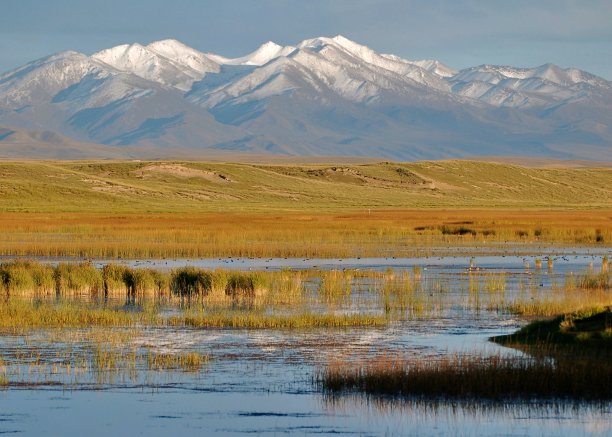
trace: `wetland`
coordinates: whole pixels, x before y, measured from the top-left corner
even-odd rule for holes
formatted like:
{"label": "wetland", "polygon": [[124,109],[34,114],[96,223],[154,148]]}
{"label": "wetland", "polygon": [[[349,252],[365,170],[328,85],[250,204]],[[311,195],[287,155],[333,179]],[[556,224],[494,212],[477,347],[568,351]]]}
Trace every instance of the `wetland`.
{"label": "wetland", "polygon": [[0,434],[101,435],[276,435],[280,434],[429,435],[611,435],[610,338],[612,209],[611,168],[575,168],[568,166],[538,168],[470,161],[437,161],[410,163],[267,165],[173,161],[108,161],[5,161],[0,164]]}
{"label": "wetland", "polygon": [[[522,380],[530,371],[537,382],[563,362],[567,369],[580,369],[584,356],[570,360],[489,341],[491,337],[512,334],[537,318],[612,305],[607,261],[612,253],[597,248],[579,247],[533,255],[472,255],[405,258],[308,259],[302,258],[238,258],[145,260],[21,259],[4,259],[0,268],[4,296],[0,308],[0,401],[3,405],[0,432],[41,433],[52,427],[61,435],[77,433],[81,419],[93,424],[92,435],[143,433],[154,435],[171,433],[243,434],[354,434],[489,435],[501,430],[512,435],[606,435],[612,432],[610,366],[590,367],[589,375],[599,383],[597,393],[566,390],[538,392],[530,382],[523,392],[500,391],[459,393],[443,387],[444,378],[456,388],[469,379],[469,369],[490,372],[490,363]],[[409,368],[429,373],[426,385],[435,391],[402,391],[396,379],[388,390],[380,374]],[[373,390],[346,381],[347,376],[374,377]],[[478,374],[476,380],[505,379],[503,375]],[[456,372],[451,375],[430,375],[435,369]],[[576,373],[558,377],[576,380]],[[603,326],[604,335],[610,336],[610,326]],[[344,376],[343,384],[329,378]]]}

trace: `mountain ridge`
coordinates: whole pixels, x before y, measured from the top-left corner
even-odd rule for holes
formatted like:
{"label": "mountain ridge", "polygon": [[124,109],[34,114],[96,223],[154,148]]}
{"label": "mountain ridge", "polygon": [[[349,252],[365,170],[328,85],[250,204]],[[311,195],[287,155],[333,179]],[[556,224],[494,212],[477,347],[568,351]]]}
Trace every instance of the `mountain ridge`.
{"label": "mountain ridge", "polygon": [[[377,156],[399,160],[455,158],[470,156],[538,156],[565,159],[612,160],[612,83],[585,71],[548,64],[530,68],[482,64],[457,71],[436,60],[411,61],[392,54],[382,54],[339,35],[305,40],[293,46],[284,46],[268,41],[246,56],[233,58],[202,52],[170,38],[145,45],[137,43],[115,46],[90,55],[67,51],[45,57],[0,75],[0,124],[7,129],[51,132],[74,141],[112,146],[114,157],[117,148],[134,146],[128,155],[147,159],[147,147],[192,150],[196,156],[221,152],[266,153],[289,155]],[[8,141],[0,136],[0,158]],[[53,156],[53,142],[49,142],[49,152],[44,156]],[[12,143],[11,156],[18,152]]]}

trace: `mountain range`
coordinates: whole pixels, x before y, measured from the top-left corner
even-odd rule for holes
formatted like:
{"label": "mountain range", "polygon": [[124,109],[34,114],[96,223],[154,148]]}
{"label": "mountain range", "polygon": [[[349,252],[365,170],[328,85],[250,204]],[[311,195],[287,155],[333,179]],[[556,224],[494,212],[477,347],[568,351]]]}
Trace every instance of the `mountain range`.
{"label": "mountain range", "polygon": [[480,156],[525,156],[612,161],[612,82],[587,72],[548,64],[534,68],[482,65],[457,71],[435,60],[412,61],[393,55],[380,53],[341,36],[308,39],[294,46],[281,46],[269,41],[247,56],[232,58],[201,52],[174,40],[112,47],[89,56],[71,51],[51,55],[0,75],[0,157],[77,158],[114,158],[205,157],[236,154],[265,154],[305,156],[367,156],[401,160],[433,159]]}

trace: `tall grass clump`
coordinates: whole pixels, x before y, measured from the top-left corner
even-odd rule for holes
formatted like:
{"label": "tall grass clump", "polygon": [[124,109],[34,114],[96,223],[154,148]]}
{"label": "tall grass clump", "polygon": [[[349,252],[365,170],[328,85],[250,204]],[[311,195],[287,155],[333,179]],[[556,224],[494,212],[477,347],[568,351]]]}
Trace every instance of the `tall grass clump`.
{"label": "tall grass clump", "polygon": [[18,294],[33,292],[37,294],[47,294],[52,293],[55,289],[54,271],[52,267],[28,260],[16,260],[0,264],[0,283],[4,289],[7,295]]}
{"label": "tall grass clump", "polygon": [[190,299],[194,296],[206,297],[211,292],[213,283],[211,273],[201,269],[193,267],[183,267],[172,272],[171,276],[170,285],[172,293],[182,298],[186,297]]}
{"label": "tall grass clump", "polygon": [[187,352],[174,354],[168,353],[159,353],[149,352],[146,357],[146,362],[148,370],[154,370],[158,371],[180,369],[189,372],[196,372],[200,370],[202,366],[208,363],[209,359],[208,355],[195,352]]}
{"label": "tall grass clump", "polygon": [[612,274],[607,271],[603,271],[599,273],[588,272],[580,277],[578,283],[579,288],[586,290],[612,290]]}
{"label": "tall grass clump", "polygon": [[127,271],[128,267],[110,263],[103,266],[102,271],[102,276],[105,295],[109,296],[118,295],[124,295],[127,291],[127,289],[124,278]]}
{"label": "tall grass clump", "polygon": [[155,279],[150,269],[128,269],[125,274],[124,279],[128,292],[128,296],[140,296],[154,293],[156,288]]}
{"label": "tall grass clump", "polygon": [[58,264],[54,271],[54,275],[57,293],[62,295],[69,294],[75,295],[82,294],[95,294],[103,290],[103,281],[102,272],[89,262],[82,262],[84,263],[74,264],[62,263]]}
{"label": "tall grass clump", "polygon": [[225,292],[227,296],[236,297],[256,297],[263,296],[269,288],[269,284],[262,272],[235,272],[228,276]]}
{"label": "tall grass clump", "polygon": [[142,296],[154,294],[158,296],[166,294],[170,287],[170,277],[168,273],[153,269],[138,269],[110,263],[106,265],[102,268],[102,275],[105,295],[108,296],[126,295],[130,297]]}
{"label": "tall grass clump", "polygon": [[353,276],[350,271],[336,270],[320,271],[320,277],[319,296],[327,301],[348,298],[351,294],[353,282]]}

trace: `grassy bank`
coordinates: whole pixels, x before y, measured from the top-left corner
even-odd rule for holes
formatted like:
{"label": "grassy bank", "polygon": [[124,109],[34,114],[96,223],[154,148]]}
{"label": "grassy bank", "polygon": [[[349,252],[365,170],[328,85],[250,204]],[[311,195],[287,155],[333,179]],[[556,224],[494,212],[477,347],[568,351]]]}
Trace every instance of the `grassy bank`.
{"label": "grassy bank", "polygon": [[566,348],[575,352],[582,350],[602,352],[612,352],[612,307],[595,307],[589,309],[562,315],[551,320],[537,321],[533,322],[511,335],[492,337],[491,341],[504,345],[515,347],[535,346],[546,349]]}

